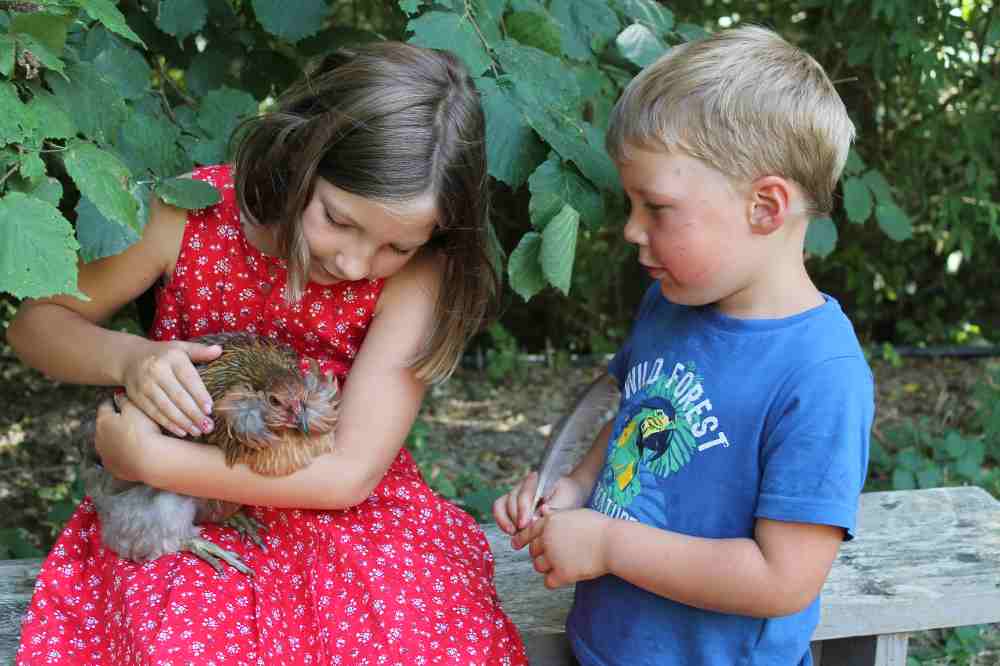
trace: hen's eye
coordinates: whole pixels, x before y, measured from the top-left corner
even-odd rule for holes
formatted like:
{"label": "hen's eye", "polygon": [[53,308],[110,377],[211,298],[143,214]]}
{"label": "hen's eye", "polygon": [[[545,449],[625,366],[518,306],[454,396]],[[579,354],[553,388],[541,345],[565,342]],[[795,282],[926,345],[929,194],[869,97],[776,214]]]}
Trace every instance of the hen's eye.
{"label": "hen's eye", "polygon": [[268,399],[269,404],[273,407],[279,407],[281,404],[280,400],[275,396],[274,395],[270,395],[269,394]]}

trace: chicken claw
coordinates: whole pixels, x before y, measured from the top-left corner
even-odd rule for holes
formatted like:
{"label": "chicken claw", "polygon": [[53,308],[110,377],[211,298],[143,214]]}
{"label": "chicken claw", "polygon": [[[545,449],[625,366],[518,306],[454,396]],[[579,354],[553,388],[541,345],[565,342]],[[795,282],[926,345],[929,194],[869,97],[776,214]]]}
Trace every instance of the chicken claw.
{"label": "chicken claw", "polygon": [[220,573],[224,570],[220,560],[224,561],[240,572],[251,577],[255,575],[253,570],[236,554],[221,547],[214,543],[201,538],[195,537],[186,541],[182,549],[186,550],[207,563]]}
{"label": "chicken claw", "polygon": [[256,544],[262,551],[267,552],[266,544],[259,535],[259,531],[264,530],[264,525],[252,517],[244,513],[241,509],[223,521],[223,524],[236,530],[240,535]]}

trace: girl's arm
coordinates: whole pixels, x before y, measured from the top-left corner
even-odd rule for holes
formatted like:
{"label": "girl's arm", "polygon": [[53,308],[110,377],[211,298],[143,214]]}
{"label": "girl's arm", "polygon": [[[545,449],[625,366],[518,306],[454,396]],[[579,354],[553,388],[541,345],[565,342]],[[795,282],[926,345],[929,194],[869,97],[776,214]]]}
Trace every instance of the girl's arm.
{"label": "girl's arm", "polygon": [[137,421],[143,418],[135,409],[119,415],[105,410],[99,423],[98,446],[105,463],[114,474],[141,480],[153,486],[185,494],[247,504],[320,509],[340,509],[358,504],[370,495],[398,453],[416,417],[427,386],[415,377],[409,365],[428,339],[433,320],[440,269],[438,261],[431,255],[419,255],[386,282],[366,337],[343,388],[333,451],[314,460],[308,467],[286,477],[263,477],[243,465],[227,467],[220,449],[160,435],[149,435]]}
{"label": "girl's arm", "polygon": [[[185,212],[166,205],[153,196],[150,218],[139,241],[120,254],[79,265],[79,289],[91,299],[86,301],[67,295],[24,302],[7,332],[7,339],[20,358],[27,364],[60,381],[84,384],[125,386],[130,397],[161,424],[180,434],[193,433],[208,413],[198,406],[210,406],[211,400],[188,359],[212,360],[219,352],[206,353],[207,346],[179,342],[155,342],[130,334],[106,329],[98,325],[150,287],[162,275],[171,274],[180,249],[185,221]],[[184,412],[154,403],[155,396],[143,399],[158,390],[160,386],[142,386],[149,378],[150,366],[158,364],[173,372],[176,367],[181,382],[199,402],[182,405]]]}

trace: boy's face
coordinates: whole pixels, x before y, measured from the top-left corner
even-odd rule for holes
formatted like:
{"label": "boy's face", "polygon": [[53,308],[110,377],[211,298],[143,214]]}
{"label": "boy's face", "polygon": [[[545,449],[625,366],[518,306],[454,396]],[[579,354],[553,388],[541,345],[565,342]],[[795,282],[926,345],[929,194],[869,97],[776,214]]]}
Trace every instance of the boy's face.
{"label": "boy's face", "polygon": [[631,147],[628,159],[617,164],[623,186],[631,204],[631,210],[624,232],[625,240],[638,245],[640,262],[654,279],[659,281],[662,292],[671,302],[688,305],[716,304],[723,313],[737,315],[752,295],[755,279],[766,256],[760,237],[751,232],[752,203],[748,187],[746,193],[739,192],[725,175],[699,160],[676,151],[650,150]]}

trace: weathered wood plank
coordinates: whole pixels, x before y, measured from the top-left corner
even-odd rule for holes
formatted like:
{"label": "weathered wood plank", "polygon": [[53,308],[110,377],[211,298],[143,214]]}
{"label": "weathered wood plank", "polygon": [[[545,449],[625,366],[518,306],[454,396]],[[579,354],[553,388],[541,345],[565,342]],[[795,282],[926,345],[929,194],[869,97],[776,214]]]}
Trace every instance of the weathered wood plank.
{"label": "weathered wood plank", "polygon": [[[813,639],[890,634],[1000,621],[1000,504],[980,487],[866,493],[861,498],[857,539],[844,545],[823,591],[822,618]],[[525,635],[559,634],[564,631],[564,621],[572,596],[571,590],[546,591],[526,552],[511,550],[508,537],[492,526],[485,528],[496,558],[496,582],[504,606]]]}
{"label": "weathered wood plank", "polygon": [[29,601],[33,587],[41,562],[40,560],[0,560],[0,664],[11,664],[16,651],[20,633],[20,619]]}

